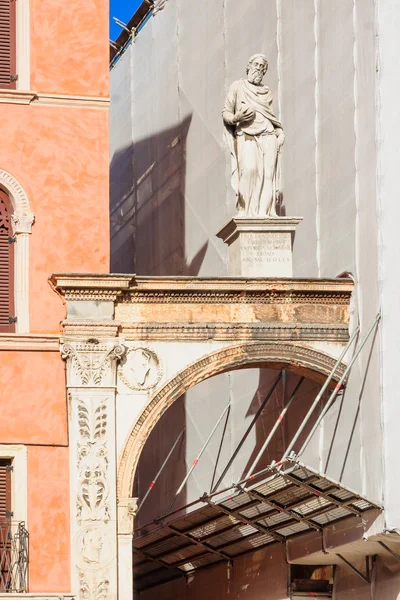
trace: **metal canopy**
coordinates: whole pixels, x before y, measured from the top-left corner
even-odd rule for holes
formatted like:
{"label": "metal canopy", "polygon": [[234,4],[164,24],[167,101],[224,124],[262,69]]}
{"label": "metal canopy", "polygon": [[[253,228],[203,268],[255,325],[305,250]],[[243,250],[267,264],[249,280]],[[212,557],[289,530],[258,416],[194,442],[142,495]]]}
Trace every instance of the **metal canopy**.
{"label": "metal canopy", "polygon": [[313,530],[321,531],[326,526],[352,515],[360,515],[369,510],[383,508],[342,485],[322,475],[294,458],[288,458],[280,465],[270,465],[271,476],[249,487],[238,486],[222,499],[216,500],[217,495],[204,495],[197,503],[198,508],[178,518],[176,513],[140,530],[135,536],[133,542],[135,569],[135,585],[138,591],[163,583],[188,572],[223,561],[227,561],[275,542],[284,542],[294,536]]}

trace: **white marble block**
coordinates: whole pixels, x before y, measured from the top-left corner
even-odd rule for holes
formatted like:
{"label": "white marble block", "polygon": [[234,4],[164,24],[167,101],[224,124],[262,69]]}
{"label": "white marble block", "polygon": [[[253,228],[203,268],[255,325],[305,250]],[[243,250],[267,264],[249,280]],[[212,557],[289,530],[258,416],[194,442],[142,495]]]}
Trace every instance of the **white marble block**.
{"label": "white marble block", "polygon": [[302,221],[302,217],[279,217],[259,219],[255,218],[241,218],[235,217],[216,235],[228,245],[229,267],[230,276],[257,277],[293,277],[292,259],[293,243],[296,226]]}

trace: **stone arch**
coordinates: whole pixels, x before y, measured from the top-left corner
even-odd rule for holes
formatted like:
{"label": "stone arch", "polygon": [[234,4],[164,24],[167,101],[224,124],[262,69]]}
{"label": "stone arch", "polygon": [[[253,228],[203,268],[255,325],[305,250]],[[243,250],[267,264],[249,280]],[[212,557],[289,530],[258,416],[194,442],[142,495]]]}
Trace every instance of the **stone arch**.
{"label": "stone arch", "polygon": [[16,333],[29,333],[29,238],[32,231],[32,227],[34,220],[34,216],[28,196],[21,184],[7,171],[0,169],[0,187],[8,194],[13,208],[13,212],[11,216],[11,222],[13,234],[16,242],[14,256],[14,296],[15,314],[17,318],[16,327]]}
{"label": "stone arch", "polygon": [[[117,483],[118,498],[128,498],[132,496],[134,478],[139,458],[143,448],[151,432],[158,421],[171,404],[176,400],[186,391],[200,382],[220,373],[242,368],[266,367],[284,369],[301,374],[320,382],[324,381],[334,367],[336,359],[322,352],[294,342],[282,343],[259,343],[249,342],[221,349],[202,357],[178,373],[156,391],[137,419],[125,444],[119,464]],[[344,372],[344,366],[340,364],[331,383],[333,388]]]}
{"label": "stone arch", "polygon": [[0,187],[4,189],[9,195],[14,211],[12,218],[12,223],[15,234],[22,233],[31,233],[31,229],[34,219],[34,215],[27,194],[22,186],[11,174],[4,170],[0,169]]}

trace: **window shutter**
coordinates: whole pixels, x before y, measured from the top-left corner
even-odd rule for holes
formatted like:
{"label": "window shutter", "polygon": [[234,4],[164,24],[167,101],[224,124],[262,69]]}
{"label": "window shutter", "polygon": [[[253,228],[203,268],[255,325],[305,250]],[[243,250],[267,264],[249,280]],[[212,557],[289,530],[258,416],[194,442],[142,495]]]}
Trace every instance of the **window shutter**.
{"label": "window shutter", "polygon": [[11,511],[11,459],[0,459],[0,523],[9,518],[8,516]]}
{"label": "window shutter", "polygon": [[12,89],[16,87],[16,9],[15,5],[17,0],[0,0],[0,88],[7,88]]}
{"label": "window shutter", "polygon": [[12,235],[10,219],[11,211],[11,204],[8,197],[4,192],[0,190],[0,332],[14,332],[14,324],[12,320],[14,317],[14,304],[13,300],[14,292],[14,271],[13,267],[14,259],[14,245]]}

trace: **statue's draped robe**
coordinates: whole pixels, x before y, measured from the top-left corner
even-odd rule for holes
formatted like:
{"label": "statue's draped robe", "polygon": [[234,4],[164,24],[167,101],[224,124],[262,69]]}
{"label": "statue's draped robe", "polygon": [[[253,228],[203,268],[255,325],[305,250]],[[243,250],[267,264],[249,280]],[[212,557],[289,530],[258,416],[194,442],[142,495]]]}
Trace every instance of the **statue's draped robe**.
{"label": "statue's draped robe", "polygon": [[[241,79],[232,84],[226,97],[223,113],[223,117],[227,130],[227,139],[232,158],[232,185],[237,195],[237,216],[256,217],[261,218],[275,215],[275,199],[277,188],[276,182],[277,170],[277,139],[275,133],[282,128],[273,111],[272,104],[272,95],[268,87],[251,84],[247,80]],[[235,113],[246,107],[252,108],[255,112],[255,117],[236,126],[233,120]]]}

